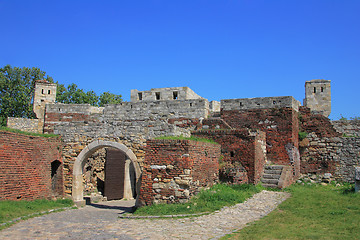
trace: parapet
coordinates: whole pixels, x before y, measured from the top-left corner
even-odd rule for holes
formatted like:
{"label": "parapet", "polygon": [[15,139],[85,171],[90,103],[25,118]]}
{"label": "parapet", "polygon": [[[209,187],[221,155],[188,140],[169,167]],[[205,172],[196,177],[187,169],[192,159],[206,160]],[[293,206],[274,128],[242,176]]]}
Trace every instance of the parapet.
{"label": "parapet", "polygon": [[269,97],[253,98],[233,99],[221,100],[221,106],[222,110],[238,110],[261,109],[282,108],[286,107],[289,108],[293,108],[294,110],[299,111],[299,107],[301,106],[300,102],[295,99],[291,96],[284,96],[280,97]]}
{"label": "parapet", "polygon": [[131,90],[131,102],[146,101],[172,100],[181,100],[198,99],[202,99],[202,97],[196,94],[193,90],[188,87],[172,87],[170,88],[152,88],[151,90],[145,91],[139,91],[136,89]]}

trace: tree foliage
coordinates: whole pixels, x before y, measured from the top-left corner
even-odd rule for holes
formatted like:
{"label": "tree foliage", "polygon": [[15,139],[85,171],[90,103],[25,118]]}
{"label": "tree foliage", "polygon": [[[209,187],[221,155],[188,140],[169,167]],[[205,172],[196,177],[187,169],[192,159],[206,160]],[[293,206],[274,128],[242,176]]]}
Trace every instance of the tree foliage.
{"label": "tree foliage", "polygon": [[[0,68],[0,125],[5,126],[6,124],[7,117],[34,118],[33,107],[32,105],[33,101],[34,89],[36,80],[44,79],[50,82],[54,82],[52,78],[46,75],[46,72],[42,71],[38,68],[30,68],[24,67],[22,68],[7,66]],[[57,94],[56,101],[60,103],[75,104],[90,104],[94,106],[103,106],[107,104],[116,104],[122,102],[122,96],[107,92],[103,93],[99,96],[92,90],[86,92],[82,89],[79,89],[77,85],[73,83],[65,87],[66,85],[57,83]]]}
{"label": "tree foliage", "polygon": [[25,67],[21,68],[15,67],[14,68],[9,65],[5,65],[7,66],[0,68],[0,123],[2,126],[6,125],[7,117],[11,117],[32,118],[36,115],[33,113],[32,104],[34,90],[35,80],[45,79],[51,82],[53,82],[52,78],[48,76],[44,77],[46,73],[38,68],[29,68]]}

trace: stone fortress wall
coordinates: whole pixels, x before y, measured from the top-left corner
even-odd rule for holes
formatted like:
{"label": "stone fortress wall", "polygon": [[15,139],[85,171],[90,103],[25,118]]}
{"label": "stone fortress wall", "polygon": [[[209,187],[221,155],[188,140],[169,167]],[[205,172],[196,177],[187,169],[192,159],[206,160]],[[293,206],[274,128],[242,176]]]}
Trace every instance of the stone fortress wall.
{"label": "stone fortress wall", "polygon": [[[132,151],[136,158],[136,163],[143,169],[146,152],[146,142],[160,136],[186,136],[195,135],[213,139],[221,145],[221,155],[223,172],[232,173],[224,176],[229,182],[258,182],[261,177],[264,164],[279,164],[291,167],[292,171],[292,179],[290,183],[299,177],[300,173],[315,172],[330,172],[334,175],[344,175],[345,170],[348,160],[342,157],[343,151],[351,151],[355,153],[355,161],[352,166],[359,163],[358,148],[343,147],[352,140],[344,140],[342,147],[336,148],[332,153],[331,159],[321,157],[325,154],[323,148],[314,147],[316,143],[321,147],[329,136],[341,139],[340,133],[335,130],[327,117],[331,108],[330,80],[312,80],[305,83],[306,94],[304,107],[291,96],[242,99],[230,99],[219,102],[213,101],[209,103],[207,99],[200,97],[187,87],[154,89],[147,91],[131,90],[131,102],[125,102],[115,105],[107,105],[101,109],[85,104],[61,104],[53,102],[46,104],[43,121],[43,132],[58,134],[62,137],[64,144],[62,151],[64,167],[64,182],[66,194],[72,194],[73,178],[73,167],[77,157],[90,144],[97,140],[115,142],[122,144]],[[299,131],[307,131],[309,144],[303,142],[299,143],[298,135]],[[258,131],[258,139],[248,133]],[[327,131],[332,133],[329,135],[320,135]],[[349,180],[348,176],[340,179]],[[333,147],[331,140],[328,145]]]}

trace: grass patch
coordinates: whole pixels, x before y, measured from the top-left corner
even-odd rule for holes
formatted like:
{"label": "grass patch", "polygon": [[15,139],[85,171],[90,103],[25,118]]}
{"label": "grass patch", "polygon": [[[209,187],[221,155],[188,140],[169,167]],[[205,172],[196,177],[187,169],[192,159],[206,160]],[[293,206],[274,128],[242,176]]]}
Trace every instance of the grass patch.
{"label": "grass patch", "polygon": [[[42,199],[31,201],[11,201],[7,200],[3,201],[0,201],[0,223],[5,223],[20,217],[24,217],[29,215],[34,214],[53,209],[59,208],[70,207],[74,205],[73,201],[69,199],[48,200]],[[0,229],[4,228],[6,226],[0,226]]]}
{"label": "grass patch", "polygon": [[218,144],[218,143],[211,139],[201,138],[190,136],[192,137],[175,136],[159,136],[161,137],[157,137],[154,139],[163,140],[190,140],[194,141],[205,142],[209,143]]}
{"label": "grass patch", "polygon": [[190,202],[179,204],[181,203],[171,204],[156,204],[149,206],[145,206],[137,209],[134,213],[134,215],[143,215],[147,216],[152,215],[154,216],[161,215],[196,214],[194,213],[212,212],[218,210],[225,206],[230,206],[239,203],[243,202],[254,194],[259,192],[263,189],[261,186],[247,185],[249,184],[235,185],[217,184],[207,190],[204,190],[195,196],[191,198]]}
{"label": "grass patch", "polygon": [[28,132],[22,131],[17,129],[7,128],[9,127],[0,126],[0,130],[16,133],[27,135],[33,136],[48,137],[59,137],[59,135],[53,134],[44,134]]}
{"label": "grass patch", "polygon": [[350,185],[338,187],[331,185],[326,186],[316,185],[307,185],[303,186],[299,184],[291,186],[287,189],[293,196],[284,202],[274,211],[267,216],[234,234],[228,235],[221,239],[360,239],[360,194],[354,193],[353,189]]}

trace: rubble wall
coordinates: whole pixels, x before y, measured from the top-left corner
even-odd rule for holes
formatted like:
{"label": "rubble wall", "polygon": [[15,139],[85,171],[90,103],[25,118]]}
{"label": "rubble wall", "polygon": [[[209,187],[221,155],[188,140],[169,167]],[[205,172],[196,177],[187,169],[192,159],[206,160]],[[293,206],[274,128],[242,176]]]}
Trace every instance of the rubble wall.
{"label": "rubble wall", "polygon": [[185,202],[192,196],[196,194],[204,187],[209,187],[218,181],[218,169],[219,165],[218,160],[220,156],[220,145],[216,144],[186,140],[147,140],[146,153],[142,177],[139,200],[144,205],[150,205],[154,203],[162,203]]}

